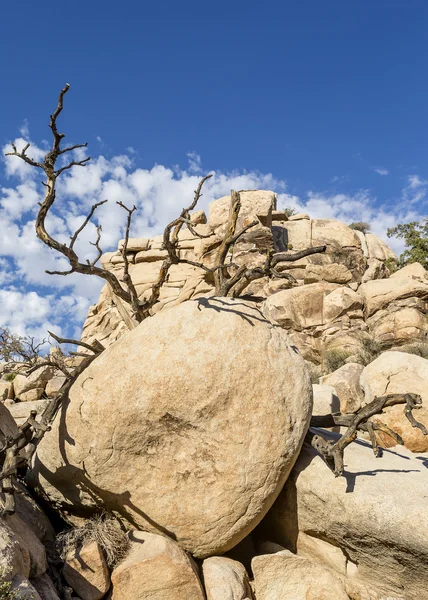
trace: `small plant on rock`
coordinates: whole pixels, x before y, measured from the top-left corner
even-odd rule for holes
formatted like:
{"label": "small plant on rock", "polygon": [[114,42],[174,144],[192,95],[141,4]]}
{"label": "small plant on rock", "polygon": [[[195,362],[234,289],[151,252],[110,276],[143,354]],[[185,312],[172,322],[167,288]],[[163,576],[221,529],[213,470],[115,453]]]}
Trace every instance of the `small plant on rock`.
{"label": "small plant on rock", "polygon": [[359,350],[355,353],[355,362],[359,363],[365,366],[369,364],[374,360],[382,353],[384,349],[381,343],[372,336],[362,336],[360,339],[360,346]]}
{"label": "small plant on rock", "polygon": [[365,222],[354,222],[349,225],[350,228],[361,232],[365,234],[369,232],[371,228],[370,224]]}
{"label": "small plant on rock", "polygon": [[348,351],[337,348],[333,348],[325,351],[323,358],[323,362],[325,374],[331,373],[335,371],[345,364],[347,359],[353,354]]}

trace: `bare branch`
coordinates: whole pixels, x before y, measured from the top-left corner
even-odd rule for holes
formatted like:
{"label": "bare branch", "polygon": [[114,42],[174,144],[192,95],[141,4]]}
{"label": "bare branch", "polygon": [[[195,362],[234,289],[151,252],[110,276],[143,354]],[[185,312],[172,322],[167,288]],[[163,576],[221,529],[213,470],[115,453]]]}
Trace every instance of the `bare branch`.
{"label": "bare branch", "polygon": [[77,239],[80,234],[90,221],[94,213],[98,207],[108,202],[107,198],[106,200],[101,201],[93,205],[92,206],[90,211],[88,215],[82,225],[79,227],[71,238],[71,242],[70,243],[69,248],[72,249]]}
{"label": "bare branch", "polygon": [[88,143],[84,143],[82,144],[77,144],[60,150],[59,155],[61,155],[67,152],[68,152],[81,148],[86,148],[88,145]]}
{"label": "bare branch", "polygon": [[[380,430],[391,435],[391,430],[382,424],[367,422],[371,417],[383,413],[385,408],[400,404],[405,404],[404,413],[413,427],[419,428],[425,436],[428,432],[423,424],[416,421],[413,416],[412,411],[420,407],[422,402],[421,396],[417,394],[408,393],[404,394],[390,394],[376,398],[354,414],[335,414],[311,418],[311,427],[331,427],[336,425],[347,427],[346,433],[335,442],[324,438],[320,432],[315,433],[310,431],[308,435],[308,440],[311,444],[321,455],[337,476],[343,475],[344,465],[344,449],[356,439],[358,431],[365,431],[369,433],[375,455],[379,455],[378,445],[374,435],[374,430]],[[399,435],[392,432],[394,439],[400,443],[404,442]]]}
{"label": "bare branch", "polygon": [[127,220],[124,243],[122,249],[122,255],[124,262],[124,267],[123,280],[129,291],[130,297],[130,302],[134,318],[138,319],[140,312],[140,306],[137,292],[129,272],[129,261],[127,253],[132,216],[137,209],[135,205],[130,209],[120,201],[116,203],[128,213]]}
{"label": "bare branch", "polygon": [[67,170],[68,170],[74,166],[86,166],[86,163],[91,160],[91,156],[86,158],[80,161],[73,161],[71,162],[67,165],[55,171],[55,176],[57,177],[63,172]]}
{"label": "bare branch", "polygon": [[85,342],[80,341],[66,338],[62,338],[49,331],[48,332],[49,336],[50,336],[56,341],[60,344],[67,344],[80,346],[85,348],[91,351],[95,354],[101,353],[105,348],[98,340],[95,340],[92,345]]}

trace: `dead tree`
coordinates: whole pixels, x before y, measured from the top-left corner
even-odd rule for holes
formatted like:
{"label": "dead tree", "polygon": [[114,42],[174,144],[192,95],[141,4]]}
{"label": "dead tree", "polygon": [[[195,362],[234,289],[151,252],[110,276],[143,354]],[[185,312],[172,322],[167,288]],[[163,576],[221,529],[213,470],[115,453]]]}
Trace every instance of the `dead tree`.
{"label": "dead tree", "polygon": [[[203,184],[213,176],[209,173],[200,182],[188,207],[183,209],[178,217],[166,226],[163,236],[163,248],[168,252],[147,299],[143,300],[139,298],[130,273],[127,252],[132,219],[136,207],[128,208],[121,202],[116,203],[127,212],[124,243],[121,249],[124,265],[122,281],[113,273],[97,265],[102,253],[101,244],[102,225],[96,226],[96,240],[92,243],[98,252],[92,261],[81,262],[76,252],[75,245],[79,236],[89,223],[99,207],[108,201],[104,200],[94,204],[80,227],[73,233],[67,245],[53,238],[46,228],[46,219],[56,199],[56,182],[61,175],[75,166],[85,168],[91,157],[62,164],[62,158],[75,150],[88,147],[86,143],[61,148],[61,144],[65,134],[58,132],[57,121],[63,109],[64,98],[70,87],[67,83],[60,93],[55,111],[50,117],[49,125],[53,138],[52,146],[42,162],[35,161],[27,155],[30,143],[19,151],[14,144],[7,155],[16,156],[31,166],[40,169],[45,175],[45,196],[40,205],[36,219],[36,235],[45,244],[65,257],[69,261],[70,269],[65,271],[45,271],[50,274],[65,276],[72,273],[97,276],[107,282],[115,295],[131,307],[131,312],[137,324],[152,314],[151,310],[159,298],[160,291],[168,279],[169,268],[177,264],[189,264],[214,277],[215,295],[237,297],[242,294],[250,282],[263,277],[288,279],[292,284],[296,283],[291,275],[278,269],[281,263],[293,262],[314,254],[325,252],[326,246],[312,247],[296,253],[276,253],[272,250],[267,252],[263,266],[251,268],[228,261],[229,251],[247,231],[259,224],[257,219],[238,230],[237,225],[241,207],[240,192],[232,191],[228,221],[225,234],[218,244],[213,267],[208,267],[202,263],[179,257],[179,233],[184,226],[197,238],[209,237],[197,232],[191,221],[191,215],[202,195]],[[43,412],[40,421],[35,420],[37,415],[34,410],[15,437],[4,439],[0,448],[0,490],[3,494],[3,513],[12,514],[15,509],[15,482],[19,469],[28,467],[40,441],[49,429],[61,405],[66,399],[75,380],[105,348],[98,342],[91,345],[79,341],[59,338],[50,334],[58,343],[76,344],[92,354],[82,354],[83,360],[74,370],[70,370],[65,360],[61,360],[60,356],[40,359],[36,347],[30,348],[20,364],[26,363],[28,373],[47,365],[56,366],[65,376],[65,383]],[[343,474],[343,452],[346,446],[354,440],[358,430],[368,431],[377,452],[377,447],[373,432],[378,426],[367,421],[371,416],[381,413],[386,406],[399,403],[406,403],[406,414],[413,424],[422,430],[423,426],[413,419],[412,410],[420,404],[420,399],[408,394],[399,398],[386,397],[377,399],[355,415],[331,415],[315,422],[312,426],[325,427],[339,424],[348,426],[348,432],[336,443],[324,439],[321,432],[310,432],[308,438],[338,475]]]}

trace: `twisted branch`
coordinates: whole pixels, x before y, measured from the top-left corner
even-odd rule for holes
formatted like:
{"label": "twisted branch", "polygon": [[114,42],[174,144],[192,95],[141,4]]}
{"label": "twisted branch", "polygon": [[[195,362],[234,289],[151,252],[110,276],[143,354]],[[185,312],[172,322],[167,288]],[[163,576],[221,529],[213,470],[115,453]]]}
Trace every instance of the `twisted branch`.
{"label": "twisted branch", "polygon": [[382,431],[391,435],[399,444],[403,444],[402,438],[383,423],[373,423],[368,421],[371,417],[383,413],[385,408],[401,404],[405,404],[404,413],[412,426],[420,429],[423,435],[428,435],[428,431],[425,426],[414,418],[412,411],[421,407],[422,399],[420,395],[411,393],[404,394],[390,394],[376,398],[371,402],[360,409],[354,414],[333,414],[311,418],[311,427],[322,428],[338,426],[347,427],[346,431],[337,442],[324,438],[320,432],[309,431],[307,435],[307,441],[319,452],[336,476],[343,476],[344,466],[344,450],[351,443],[356,440],[358,431],[363,431],[369,434],[375,456],[379,456],[380,452],[375,434],[376,430]]}

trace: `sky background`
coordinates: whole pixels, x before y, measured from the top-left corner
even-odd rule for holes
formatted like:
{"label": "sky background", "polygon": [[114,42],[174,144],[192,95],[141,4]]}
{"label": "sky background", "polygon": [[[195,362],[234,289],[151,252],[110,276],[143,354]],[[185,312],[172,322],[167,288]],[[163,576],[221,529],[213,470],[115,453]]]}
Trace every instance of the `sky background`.
{"label": "sky background", "polygon": [[[280,204],[308,212],[313,217],[370,221],[373,231],[384,238],[388,226],[426,216],[428,195],[427,134],[427,49],[428,3],[424,0],[315,0],[182,2],[93,1],[61,3],[22,1],[2,4],[0,24],[3,92],[0,96],[0,147],[6,152],[14,139],[19,147],[31,140],[30,156],[40,159],[50,142],[48,122],[60,90],[67,81],[71,86],[59,125],[69,144],[88,142],[92,162],[86,169],[77,167],[63,179],[48,227],[64,240],[81,222],[92,203],[108,197],[110,202],[99,211],[105,250],[115,249],[123,233],[124,216],[114,204],[117,199],[139,207],[133,233],[138,236],[155,235],[187,203],[202,173],[215,172],[203,200],[203,206],[234,189],[272,189],[278,193]],[[69,278],[47,276],[43,270],[63,267],[65,263],[35,239],[34,218],[42,192],[40,175],[15,158],[1,159],[0,170],[0,327],[41,337],[47,329],[78,337],[88,306],[96,301],[101,285],[96,279],[77,275]],[[84,255],[95,230],[88,230],[79,247]],[[390,241],[396,251],[403,250],[399,242]]]}

